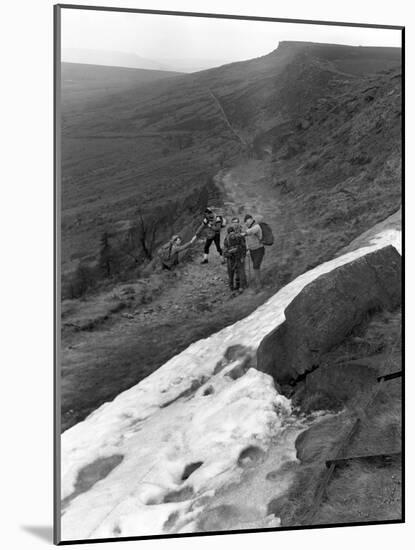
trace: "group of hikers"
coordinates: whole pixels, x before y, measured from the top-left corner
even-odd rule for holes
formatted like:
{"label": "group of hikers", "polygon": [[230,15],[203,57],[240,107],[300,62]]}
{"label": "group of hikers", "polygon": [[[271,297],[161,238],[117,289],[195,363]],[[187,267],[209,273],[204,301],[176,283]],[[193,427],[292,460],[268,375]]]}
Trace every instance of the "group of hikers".
{"label": "group of hikers", "polygon": [[205,237],[202,264],[207,264],[211,245],[214,243],[218,253],[222,258],[222,263],[227,265],[230,292],[242,293],[247,287],[248,283],[245,268],[247,254],[249,253],[248,262],[252,261],[253,273],[253,289],[258,292],[261,288],[261,280],[260,269],[265,253],[265,246],[273,242],[272,232],[267,224],[256,222],[252,215],[246,213],[243,226],[238,217],[233,217],[230,224],[227,228],[227,233],[223,242],[223,249],[221,245],[221,230],[226,227],[226,220],[220,215],[215,213],[213,208],[205,208],[203,220],[195,234],[189,242],[183,244],[179,235],[174,235],[167,244],[162,247],[159,252],[162,268],[170,270],[179,263],[179,254],[189,248],[201,236]]}

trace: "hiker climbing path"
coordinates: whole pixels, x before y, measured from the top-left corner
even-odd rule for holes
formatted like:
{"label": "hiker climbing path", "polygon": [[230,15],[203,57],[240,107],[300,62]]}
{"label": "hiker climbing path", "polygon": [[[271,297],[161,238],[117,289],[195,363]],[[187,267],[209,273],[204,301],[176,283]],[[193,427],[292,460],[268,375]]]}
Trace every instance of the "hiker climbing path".
{"label": "hiker climbing path", "polygon": [[[210,311],[230,298],[227,282],[226,265],[222,265],[214,246],[211,247],[208,264],[200,265],[204,239],[194,246],[193,260],[177,268],[170,278],[168,288],[147,308],[135,315],[143,323],[155,322],[161,311],[168,317],[177,316],[177,312],[197,312]],[[278,205],[278,197],[276,191],[271,186],[267,172],[268,165],[264,161],[248,160],[231,169],[219,172],[214,180],[224,195],[224,205],[220,212],[229,223],[233,216],[238,216],[242,223],[245,213],[251,213],[259,221],[264,219],[271,227],[276,237],[287,231],[287,215],[283,216]],[[270,265],[278,258],[285,241],[280,240],[266,250],[264,266]],[[222,230],[222,243],[227,230]],[[249,276],[248,258],[246,268]],[[246,299],[244,295],[236,300]]]}
{"label": "hiker climbing path", "polygon": [[[204,237],[192,247],[191,259],[180,264],[171,272],[163,272],[160,276],[162,280],[161,288],[155,291],[149,298],[118,314],[122,325],[121,331],[128,331],[132,324],[136,326],[145,326],[162,323],[177,322],[178,317],[196,316],[215,310],[229,300],[254,300],[244,295],[236,298],[232,297],[229,291],[226,265],[221,263],[221,259],[213,245],[210,251],[208,264],[201,265]],[[272,187],[267,173],[268,165],[265,161],[249,160],[231,169],[220,171],[215,178],[216,185],[220,188],[224,196],[224,203],[220,211],[229,223],[233,216],[238,216],[242,223],[245,213],[250,213],[259,221],[264,220],[270,225],[276,238],[274,245],[266,249],[264,267],[270,266],[282,257],[283,248],[288,244],[287,234],[291,238],[296,235],[293,218],[279,208],[277,192]],[[139,293],[144,283],[139,280],[135,283],[121,284],[108,293],[107,300],[113,295],[125,301],[124,292]],[[89,319],[82,326],[70,316],[63,321],[69,327],[94,329],[93,323],[88,327]],[[88,310],[101,309],[99,305],[93,304],[94,299],[102,302],[103,296],[91,297],[83,303]],[[245,263],[248,277],[250,273],[249,255]],[[226,233],[226,228],[222,233],[222,243]],[[255,299],[255,305],[259,305],[259,301]]]}
{"label": "hiker climbing path", "polygon": [[[178,316],[200,315],[214,310],[228,300],[232,299],[228,287],[227,270],[214,246],[210,247],[209,264],[201,265],[204,238],[202,237],[192,248],[192,259],[179,265],[173,272],[161,274],[165,280],[162,292],[148,304],[139,307],[125,315],[129,322],[137,322],[143,326],[164,322],[177,321]],[[277,193],[272,189],[267,176],[267,164],[262,161],[249,160],[232,169],[219,172],[215,179],[218,186],[224,194],[224,204],[220,211],[229,223],[233,216],[238,216],[242,223],[245,213],[252,213],[258,220],[263,219],[269,223],[276,235],[281,234],[286,218],[282,215],[278,206]],[[266,250],[264,265],[269,265],[278,257],[280,242]],[[221,235],[222,243],[226,233],[226,228]],[[246,296],[234,300],[247,300]],[[249,276],[248,258],[246,268]]]}

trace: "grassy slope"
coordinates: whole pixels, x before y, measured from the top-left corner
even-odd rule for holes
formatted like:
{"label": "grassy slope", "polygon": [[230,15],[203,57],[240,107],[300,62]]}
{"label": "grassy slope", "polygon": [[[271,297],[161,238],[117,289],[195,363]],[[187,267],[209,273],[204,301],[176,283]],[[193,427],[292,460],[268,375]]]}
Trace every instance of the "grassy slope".
{"label": "grassy slope", "polygon": [[[281,112],[283,122],[263,133],[258,133],[254,143],[257,153],[271,161],[269,178],[279,192],[282,210],[290,213],[282,236],[284,261],[278,266],[288,279],[332,257],[337,251],[354,238],[388,216],[399,208],[401,200],[401,67],[387,68],[380,74],[371,74],[369,68],[380,66],[370,58],[366,60],[367,74],[356,76],[337,72],[352,62],[347,58],[333,63],[326,51],[326,58],[309,59],[309,52],[301,54],[295,67],[290,67],[298,76],[291,75],[290,80],[295,84],[289,89],[290,97],[280,99],[286,110]],[[361,72],[365,61],[364,56],[359,61],[357,72]]]}
{"label": "grassy slope", "polygon": [[104,97],[111,93],[122,91],[149,83],[155,82],[159,80],[179,75],[180,73],[169,71],[139,69],[75,63],[63,62],[61,68],[62,101],[64,102],[64,106],[70,108],[75,106],[79,108],[80,106],[88,101],[93,102],[99,98]]}
{"label": "grassy slope", "polygon": [[[373,100],[368,103],[363,93],[364,83],[356,91],[332,102],[332,109],[338,112],[329,118],[324,110],[315,109],[310,117],[311,125],[306,130],[298,129],[289,137],[290,143],[274,150],[270,176],[274,185],[280,192],[281,202],[285,211],[295,213],[287,222],[283,237],[284,263],[279,266],[290,277],[331,258],[340,249],[356,237],[397,210],[401,203],[401,114],[400,79],[387,75],[380,80]],[[299,145],[300,151],[286,160],[287,150],[293,143]],[[351,101],[353,112],[348,109]]]}
{"label": "grassy slope", "polygon": [[154,85],[144,85],[106,96],[91,104],[79,106],[71,102],[63,108],[62,163],[62,220],[63,270],[73,268],[80,257],[96,254],[100,235],[104,229],[112,229],[117,222],[131,219],[138,207],[147,212],[169,200],[183,200],[196,189],[200,189],[209,182],[225,156],[233,157],[239,153],[240,143],[224,123],[220,111],[206,90],[192,81],[178,77],[163,80]]}
{"label": "grassy slope", "polygon": [[[188,191],[205,184],[225,164],[233,164],[240,154],[262,156],[268,151],[274,161],[273,172],[275,183],[287,191],[296,210],[305,206],[303,214],[320,218],[323,209],[336,220],[353,206],[353,192],[359,199],[359,207],[364,211],[363,186],[369,179],[380,178],[379,188],[385,183],[394,189],[399,171],[400,83],[397,77],[374,74],[378,70],[388,71],[393,65],[399,73],[400,53],[398,49],[359,48],[297,43],[282,43],[279,48],[267,56],[189,75],[178,76],[136,86],[129,85],[121,92],[110,91],[97,100],[79,104],[71,93],[64,93],[62,154],[63,158],[63,269],[75,267],[79,258],[96,254],[100,234],[118,221],[132,218],[137,205],[145,210],[171,199],[181,199]],[[315,229],[317,233],[333,224],[332,219],[323,219]],[[81,74],[82,84],[88,91],[90,84],[86,74]],[[375,209],[382,201],[385,189],[381,189]],[[144,74],[153,73],[159,79],[159,71],[139,71]],[[310,125],[305,131],[298,124]],[[352,212],[352,219],[359,217],[358,213]],[[369,91],[361,97],[362,91],[371,87]],[[392,111],[385,114],[385,105]]]}

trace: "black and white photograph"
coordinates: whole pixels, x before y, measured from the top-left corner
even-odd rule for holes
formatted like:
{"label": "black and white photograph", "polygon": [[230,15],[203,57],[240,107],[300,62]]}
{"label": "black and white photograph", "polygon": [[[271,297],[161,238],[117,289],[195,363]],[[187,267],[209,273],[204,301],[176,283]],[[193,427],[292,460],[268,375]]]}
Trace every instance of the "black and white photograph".
{"label": "black and white photograph", "polygon": [[272,531],[275,545],[282,530],[404,522],[402,264],[404,26],[363,24],[256,17],[254,2],[251,16],[154,11],[140,2],[138,10],[58,5],[54,7],[56,288],[55,425],[55,543],[71,543]]}

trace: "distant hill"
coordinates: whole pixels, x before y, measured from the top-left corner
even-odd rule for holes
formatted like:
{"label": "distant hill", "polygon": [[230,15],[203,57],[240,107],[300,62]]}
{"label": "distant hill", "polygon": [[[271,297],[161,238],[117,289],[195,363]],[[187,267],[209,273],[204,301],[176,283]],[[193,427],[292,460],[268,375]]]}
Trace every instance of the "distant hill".
{"label": "distant hill", "polygon": [[232,61],[228,59],[218,58],[199,58],[195,57],[183,58],[171,58],[168,57],[164,58],[160,58],[160,62],[171,70],[180,71],[180,72],[189,73],[196,72],[209,69],[213,67],[218,67],[227,64],[231,63]]}
{"label": "distant hill", "polygon": [[[227,65],[193,74],[171,76],[150,82],[129,85],[123,90],[112,89],[81,104],[76,101],[76,95],[69,85],[63,91],[62,142],[63,184],[62,195],[63,217],[63,262],[67,269],[72,269],[80,258],[95,257],[103,230],[133,217],[138,208],[148,212],[171,201],[181,201],[210,182],[218,171],[247,157],[265,158],[269,163],[269,175],[275,182],[276,190],[312,224],[325,223],[317,232],[338,231],[353,236],[355,231],[363,231],[398,208],[400,200],[401,52],[400,48],[372,48],[298,42],[281,42],[276,50],[259,58]],[[173,228],[166,226],[166,235]],[[357,227],[348,227],[354,221]]]}
{"label": "distant hill", "polygon": [[110,94],[127,90],[145,84],[151,83],[161,79],[176,76],[181,73],[167,71],[140,69],[72,63],[63,62],[61,67],[62,100],[64,105],[76,104],[78,109],[83,108],[80,103],[91,100],[95,102],[101,98],[106,97]]}
{"label": "distant hill", "polygon": [[169,71],[189,73],[208,69],[208,68],[220,66],[230,62],[229,59],[217,58],[205,58],[191,57],[181,58],[169,57],[153,59],[149,59],[133,53],[119,52],[115,51],[67,48],[62,50],[62,61],[66,63],[71,63],[93,65],[143,69]]}
{"label": "distant hill", "polygon": [[146,69],[151,70],[169,70],[168,66],[155,60],[145,58],[133,53],[105,50],[82,49],[76,48],[66,48],[62,50],[62,60],[66,62],[93,65],[116,66],[120,67]]}
{"label": "distant hill", "polygon": [[301,52],[307,52],[308,55],[313,56],[329,63],[335,68],[346,73],[353,74],[366,75],[389,69],[400,64],[401,52],[400,48],[392,47],[383,47],[351,46],[336,44],[313,43],[305,42],[281,41],[276,52],[285,50]]}

